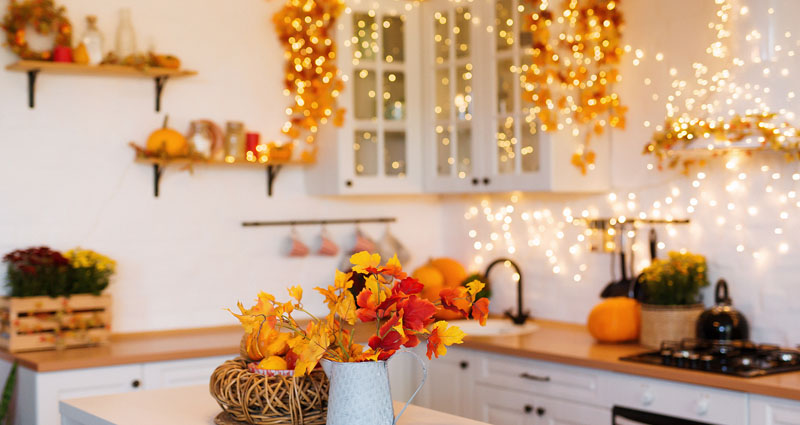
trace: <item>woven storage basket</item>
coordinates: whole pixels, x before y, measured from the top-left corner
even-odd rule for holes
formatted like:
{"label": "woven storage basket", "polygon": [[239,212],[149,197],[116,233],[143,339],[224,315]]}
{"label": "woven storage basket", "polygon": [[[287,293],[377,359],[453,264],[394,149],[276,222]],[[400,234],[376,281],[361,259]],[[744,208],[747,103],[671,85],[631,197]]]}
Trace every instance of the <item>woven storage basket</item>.
{"label": "woven storage basket", "polygon": [[704,309],[703,304],[669,306],[646,304],[642,304],[641,313],[641,327],[640,344],[652,348],[660,348],[663,341],[679,341],[685,338],[694,338],[696,331],[696,321]]}
{"label": "woven storage basket", "polygon": [[307,425],[324,425],[326,421],[329,382],[323,371],[317,369],[304,377],[267,377],[248,371],[246,362],[242,357],[227,361],[213,372],[210,382],[210,392],[225,412],[229,413],[232,418],[238,421],[258,425],[286,425],[290,424]]}

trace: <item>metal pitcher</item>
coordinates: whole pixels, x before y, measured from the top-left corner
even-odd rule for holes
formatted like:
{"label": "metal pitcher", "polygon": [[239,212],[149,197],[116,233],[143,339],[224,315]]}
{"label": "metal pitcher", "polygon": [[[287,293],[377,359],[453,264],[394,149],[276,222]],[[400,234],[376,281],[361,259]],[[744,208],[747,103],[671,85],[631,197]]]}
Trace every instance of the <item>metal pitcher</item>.
{"label": "metal pitcher", "polygon": [[[327,360],[322,360],[321,365],[330,382],[328,402],[327,425],[395,425],[400,417],[425,383],[427,376],[427,368],[424,362],[417,354],[410,351],[399,351],[387,361],[347,362],[338,362]],[[419,363],[423,371],[422,379],[415,391],[395,418],[394,414],[388,376],[388,362],[399,354],[411,354]]]}

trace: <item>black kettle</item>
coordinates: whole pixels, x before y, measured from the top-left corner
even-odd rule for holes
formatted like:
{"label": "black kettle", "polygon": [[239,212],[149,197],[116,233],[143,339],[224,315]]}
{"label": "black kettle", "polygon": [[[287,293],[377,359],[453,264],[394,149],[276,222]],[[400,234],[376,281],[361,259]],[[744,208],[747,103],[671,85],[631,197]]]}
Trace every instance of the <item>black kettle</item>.
{"label": "black kettle", "polygon": [[699,339],[722,341],[743,340],[748,340],[749,336],[749,326],[745,317],[738,311],[731,307],[731,299],[729,295],[727,283],[724,279],[720,279],[716,284],[715,289],[715,306],[704,311],[697,320],[696,327],[696,334]]}

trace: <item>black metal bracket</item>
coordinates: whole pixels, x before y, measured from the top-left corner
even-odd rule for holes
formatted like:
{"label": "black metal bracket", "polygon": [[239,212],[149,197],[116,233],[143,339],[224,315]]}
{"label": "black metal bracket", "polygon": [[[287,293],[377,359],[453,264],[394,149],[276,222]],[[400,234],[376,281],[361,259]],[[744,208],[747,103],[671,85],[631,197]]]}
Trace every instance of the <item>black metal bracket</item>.
{"label": "black metal bracket", "polygon": [[164,171],[164,167],[157,163],[153,164],[154,180],[154,197],[159,197],[160,180],[162,175]]}
{"label": "black metal bracket", "polygon": [[163,90],[166,83],[169,77],[165,75],[159,76],[154,77],[156,95],[155,100],[155,108],[156,112],[160,112],[161,108],[161,99]]}
{"label": "black metal bracket", "polygon": [[267,165],[266,172],[267,196],[271,197],[273,193],[273,183],[281,169],[283,165]]}
{"label": "black metal bracket", "polygon": [[28,79],[28,98],[29,108],[33,109],[35,105],[35,85],[38,74],[41,70],[36,69],[27,71]]}

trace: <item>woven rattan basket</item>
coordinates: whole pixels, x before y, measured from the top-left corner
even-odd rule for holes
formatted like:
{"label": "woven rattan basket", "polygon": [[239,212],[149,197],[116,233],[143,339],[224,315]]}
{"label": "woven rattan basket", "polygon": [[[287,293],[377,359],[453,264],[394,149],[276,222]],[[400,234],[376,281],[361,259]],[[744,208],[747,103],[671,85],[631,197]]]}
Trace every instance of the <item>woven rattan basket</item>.
{"label": "woven rattan basket", "polygon": [[237,421],[258,425],[286,425],[290,424],[307,425],[324,425],[326,421],[329,382],[323,371],[317,370],[303,377],[267,377],[248,371],[246,362],[242,357],[227,361],[213,372],[210,382],[210,392],[225,412]]}

